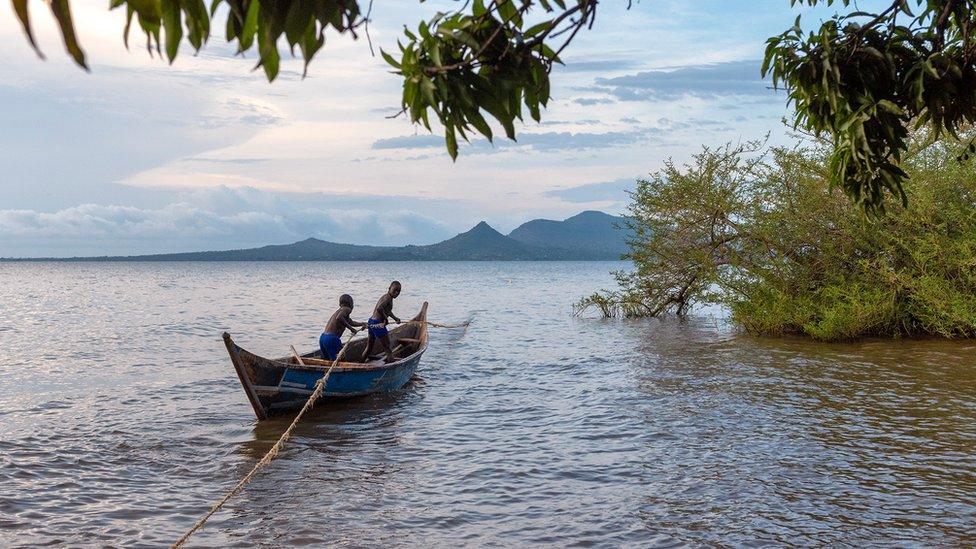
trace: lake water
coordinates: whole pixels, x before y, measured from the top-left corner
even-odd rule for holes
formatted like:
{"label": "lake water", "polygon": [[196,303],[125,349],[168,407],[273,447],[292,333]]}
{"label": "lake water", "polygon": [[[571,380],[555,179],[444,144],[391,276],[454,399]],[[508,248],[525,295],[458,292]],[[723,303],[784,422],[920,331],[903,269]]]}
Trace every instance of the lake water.
{"label": "lake water", "polygon": [[158,546],[171,543],[247,472],[287,426],[287,418],[256,423],[218,335],[226,329],[248,350],[280,357],[291,345],[310,351],[340,292],[352,293],[358,302],[354,317],[365,317],[392,277],[405,284],[394,310],[409,318],[429,299],[432,322],[474,321],[468,330],[434,330],[416,378],[399,393],[322,406],[301,422],[282,454],[190,540],[196,546],[338,545],[343,546],[571,545],[604,546],[745,545],[971,545],[976,543],[976,345],[972,342],[908,341],[826,345],[798,339],[759,339],[738,334],[719,319],[614,321],[571,316],[571,302],[612,282],[612,263],[0,263],[0,545]]}

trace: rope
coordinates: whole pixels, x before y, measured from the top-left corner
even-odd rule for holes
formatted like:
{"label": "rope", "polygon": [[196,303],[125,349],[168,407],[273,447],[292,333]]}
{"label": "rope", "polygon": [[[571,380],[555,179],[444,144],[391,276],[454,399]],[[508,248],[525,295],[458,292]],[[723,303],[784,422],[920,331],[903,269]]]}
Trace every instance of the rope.
{"label": "rope", "polygon": [[[350,342],[356,334],[352,332],[336,358],[323,377],[318,380],[314,390],[305,404],[295,417],[292,422],[272,447],[237,484],[200,519],[177,541],[170,548],[177,549],[184,546],[191,536],[203,527],[210,517],[222,508],[227,501],[245,487],[257,472],[275,458],[304,414],[313,407],[315,403],[322,394],[328,378],[349,347]],[[430,326],[442,328],[450,328],[467,327],[471,321],[453,325],[440,324],[424,321],[411,320],[406,323],[426,324]],[[302,362],[299,356],[299,363]]]}
{"label": "rope", "polygon": [[355,334],[351,334],[335,360],[326,372],[324,376],[317,381],[315,388],[308,400],[289,426],[282,434],[278,440],[245,477],[240,480],[224,497],[213,506],[207,514],[200,519],[177,541],[170,548],[177,549],[183,546],[194,533],[203,527],[207,520],[223,507],[226,502],[248,484],[256,473],[275,458],[302,417],[314,404],[321,395],[329,376],[344,354]]}
{"label": "rope", "polygon": [[409,321],[409,323],[427,324],[427,325],[438,328],[456,328],[467,327],[470,325],[470,321],[454,324],[442,324],[425,321]]}
{"label": "rope", "polygon": [[[442,324],[425,321],[413,320],[402,323],[404,324],[425,324],[433,327],[440,328],[456,328],[467,327],[470,325],[470,321],[454,324]],[[389,322],[385,323],[372,325],[371,327],[376,328],[380,328],[388,326]]]}

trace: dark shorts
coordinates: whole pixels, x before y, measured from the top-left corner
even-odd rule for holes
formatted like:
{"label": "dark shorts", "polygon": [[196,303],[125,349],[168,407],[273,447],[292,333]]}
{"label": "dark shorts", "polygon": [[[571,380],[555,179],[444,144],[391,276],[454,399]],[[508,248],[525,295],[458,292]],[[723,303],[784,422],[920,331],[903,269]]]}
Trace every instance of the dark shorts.
{"label": "dark shorts", "polygon": [[386,327],[382,326],[374,327],[376,325],[380,325],[385,324],[381,321],[370,318],[367,322],[369,334],[377,338],[383,337],[388,335],[388,331]]}
{"label": "dark shorts", "polygon": [[343,345],[340,337],[330,333],[322,333],[319,340],[322,357],[329,360],[335,360]]}

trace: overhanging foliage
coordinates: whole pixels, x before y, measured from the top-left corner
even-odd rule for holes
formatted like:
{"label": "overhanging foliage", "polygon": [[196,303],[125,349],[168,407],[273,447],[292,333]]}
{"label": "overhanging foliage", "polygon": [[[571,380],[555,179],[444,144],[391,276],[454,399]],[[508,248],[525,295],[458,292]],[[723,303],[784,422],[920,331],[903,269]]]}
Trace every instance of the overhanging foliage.
{"label": "overhanging foliage", "polygon": [[[868,212],[880,213],[889,194],[906,201],[903,185],[907,177],[901,166],[911,126],[929,125],[937,137],[943,131],[955,136],[963,125],[976,121],[976,0],[894,0],[879,12],[851,11],[851,0],[790,0],[790,5],[842,5],[846,11],[821,24],[817,31],[804,34],[798,17],[793,27],[768,41],[762,72],[788,91],[797,126],[831,138],[830,180]],[[451,158],[458,155],[458,141],[475,133],[494,138],[490,119],[494,119],[510,139],[516,139],[515,121],[523,119],[524,110],[537,122],[550,98],[550,73],[560,54],[596,16],[598,0],[471,0],[450,13],[441,13],[405,31],[397,50],[381,54],[403,79],[402,112],[432,131],[431,114],[442,127]],[[147,48],[173,61],[184,39],[197,51],[208,40],[215,14],[222,8],[228,13],[223,35],[242,53],[257,49],[258,65],[272,81],[279,74],[281,38],[294,55],[296,47],[306,66],[324,46],[327,32],[357,36],[367,34],[371,5],[355,0],[212,0],[208,7],[203,0],[111,0],[111,7],[127,10],[128,18],[123,35],[127,45],[133,21],[143,30]],[[68,0],[49,0],[50,8],[61,30],[67,51],[78,64],[87,68],[87,61],[76,34]],[[15,12],[35,48],[27,0],[11,0]],[[976,144],[970,141],[958,155],[963,160],[976,152]]]}
{"label": "overhanging foliage", "polygon": [[[904,205],[908,200],[903,188],[907,175],[900,165],[909,145],[909,130],[927,125],[937,138],[943,131],[957,138],[959,130],[976,120],[976,0],[895,0],[880,12],[855,11],[838,15],[822,23],[816,31],[803,34],[798,16],[792,28],[768,41],[762,72],[787,90],[795,111],[795,124],[820,135],[829,135],[833,148],[829,163],[830,181],[869,212],[883,212],[886,194],[897,196]],[[849,7],[851,0],[791,0],[791,5],[842,4]],[[970,140],[956,156],[965,161],[976,149],[976,145]]]}

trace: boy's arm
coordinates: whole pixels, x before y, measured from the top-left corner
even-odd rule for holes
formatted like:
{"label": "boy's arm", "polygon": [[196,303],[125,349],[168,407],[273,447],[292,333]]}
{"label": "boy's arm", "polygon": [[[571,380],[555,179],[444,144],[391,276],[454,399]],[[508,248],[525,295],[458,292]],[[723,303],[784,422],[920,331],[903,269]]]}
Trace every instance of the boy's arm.
{"label": "boy's arm", "polygon": [[400,318],[399,318],[393,313],[392,309],[393,303],[391,299],[388,306],[388,316],[394,320],[398,324],[402,322]]}
{"label": "boy's arm", "polygon": [[346,311],[341,317],[341,321],[345,327],[351,330],[354,334],[358,332],[357,327],[362,327],[367,325],[364,323],[355,321],[350,318],[350,312]]}

